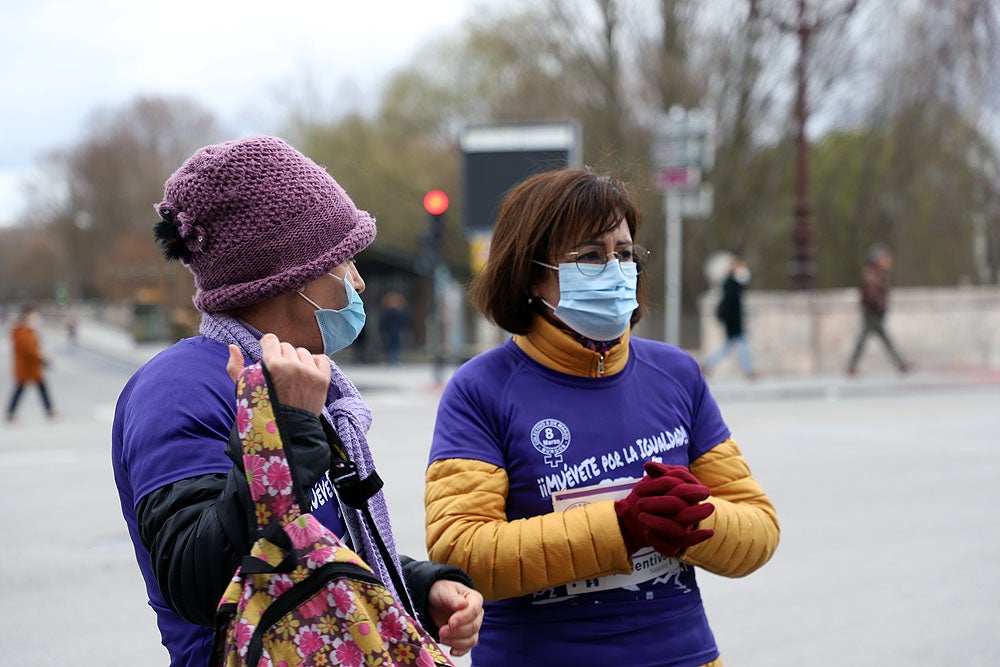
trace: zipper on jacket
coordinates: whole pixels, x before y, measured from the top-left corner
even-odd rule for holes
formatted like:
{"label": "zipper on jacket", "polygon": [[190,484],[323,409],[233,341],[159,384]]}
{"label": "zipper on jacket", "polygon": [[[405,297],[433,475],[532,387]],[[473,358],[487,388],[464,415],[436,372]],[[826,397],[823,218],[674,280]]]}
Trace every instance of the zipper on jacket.
{"label": "zipper on jacket", "polygon": [[380,579],[372,573],[355,564],[343,562],[332,562],[322,566],[310,574],[308,578],[289,589],[264,611],[249,643],[246,659],[247,667],[256,667],[263,652],[263,636],[278,620],[322,589],[329,581],[342,576],[349,577],[372,584],[384,585]]}
{"label": "zipper on jacket", "polygon": [[605,354],[601,353],[598,359],[598,370],[597,368],[598,375],[603,375],[605,371]]}

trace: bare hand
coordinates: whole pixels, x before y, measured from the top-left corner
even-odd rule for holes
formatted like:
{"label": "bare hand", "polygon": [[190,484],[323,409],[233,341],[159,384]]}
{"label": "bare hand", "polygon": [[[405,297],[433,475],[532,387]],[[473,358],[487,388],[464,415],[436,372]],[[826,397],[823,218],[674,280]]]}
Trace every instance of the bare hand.
{"label": "bare hand", "polygon": [[[267,333],[260,340],[263,362],[267,369],[278,400],[282,405],[304,409],[319,415],[326,403],[326,397],[331,377],[330,359],[324,355],[314,355],[304,348],[295,348],[290,343],[281,343],[274,334]],[[237,346],[230,344],[227,371],[234,381],[238,378],[244,363],[243,354]]]}
{"label": "bare hand", "polygon": [[228,346],[229,352],[229,357],[226,368],[228,374],[234,383],[238,381],[240,372],[243,370],[245,362],[241,349],[237,345],[231,344]]}
{"label": "bare hand", "polygon": [[469,652],[478,643],[478,635],[483,619],[483,596],[477,591],[459,582],[448,580],[438,580],[430,587],[428,605],[432,619],[439,629],[439,635],[441,643],[450,647],[452,656],[459,657]]}

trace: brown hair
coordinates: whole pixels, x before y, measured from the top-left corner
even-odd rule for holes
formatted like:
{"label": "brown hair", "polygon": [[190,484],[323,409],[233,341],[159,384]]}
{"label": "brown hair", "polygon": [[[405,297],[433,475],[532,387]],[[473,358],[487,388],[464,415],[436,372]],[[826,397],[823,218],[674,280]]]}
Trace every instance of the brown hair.
{"label": "brown hair", "polygon": [[[532,287],[542,279],[542,272],[551,270],[536,264],[533,259],[550,264],[553,258],[616,228],[624,218],[634,241],[641,222],[641,214],[636,201],[625,183],[584,168],[565,168],[534,175],[514,186],[503,200],[493,232],[488,259],[485,267],[473,280],[470,290],[472,300],[485,316],[507,331],[518,334],[527,333],[536,310],[530,301]],[[633,325],[646,313],[645,274],[639,274],[637,293],[639,306],[631,317]]]}

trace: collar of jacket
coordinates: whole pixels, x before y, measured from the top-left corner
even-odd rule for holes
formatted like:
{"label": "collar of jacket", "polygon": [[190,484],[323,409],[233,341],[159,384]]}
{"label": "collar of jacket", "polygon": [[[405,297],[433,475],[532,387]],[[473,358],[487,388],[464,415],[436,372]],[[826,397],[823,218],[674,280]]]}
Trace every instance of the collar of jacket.
{"label": "collar of jacket", "polygon": [[630,328],[623,334],[620,342],[603,354],[585,348],[568,333],[559,328],[541,316],[534,316],[529,334],[512,336],[514,343],[534,360],[551,369],[571,375],[596,378],[609,376],[620,372],[624,367],[628,359]]}

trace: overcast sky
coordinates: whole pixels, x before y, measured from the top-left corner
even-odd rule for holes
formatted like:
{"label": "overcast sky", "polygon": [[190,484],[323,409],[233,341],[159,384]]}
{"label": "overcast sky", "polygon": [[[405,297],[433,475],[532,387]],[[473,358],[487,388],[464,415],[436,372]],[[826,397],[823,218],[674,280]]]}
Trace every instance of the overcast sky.
{"label": "overcast sky", "polygon": [[306,80],[335,88],[350,81],[372,100],[386,74],[408,62],[418,48],[436,36],[450,33],[471,14],[478,0],[173,0],[164,3],[138,0],[0,0],[0,138],[0,225],[9,224],[22,206],[19,184],[37,158],[50,149],[68,146],[83,137],[85,119],[98,108],[119,106],[139,94],[187,94],[205,105],[226,125],[242,132],[273,132],[278,84],[301,84]]}

